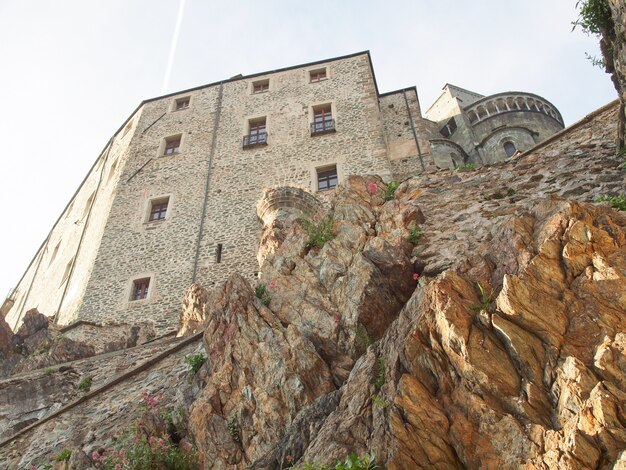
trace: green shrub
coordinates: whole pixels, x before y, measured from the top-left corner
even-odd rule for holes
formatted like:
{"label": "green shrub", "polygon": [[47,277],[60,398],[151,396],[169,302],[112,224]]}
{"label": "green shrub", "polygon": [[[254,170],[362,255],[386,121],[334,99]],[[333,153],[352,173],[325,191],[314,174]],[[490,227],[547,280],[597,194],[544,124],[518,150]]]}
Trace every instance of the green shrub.
{"label": "green shrub", "polygon": [[267,286],[264,284],[258,284],[255,289],[255,296],[261,300],[263,304],[267,306],[271,301],[272,297],[267,294]]}
{"label": "green shrub", "polygon": [[54,372],[54,368],[50,367],[48,367],[44,369],[45,376],[46,375],[50,375]]}
{"label": "green shrub", "polygon": [[184,362],[189,366],[190,372],[195,375],[207,359],[207,356],[201,353],[189,356],[185,356]]}
{"label": "green shrub", "polygon": [[390,181],[387,185],[386,192],[385,190],[384,200],[387,201],[393,200],[395,196],[395,192],[399,186],[399,183],[398,183],[394,181]]}
{"label": "green shrub", "polygon": [[573,30],[578,26],[587,34],[592,34],[599,35],[604,31],[612,27],[613,24],[611,16],[611,11],[607,0],[578,0],[575,7],[579,10],[579,15],[576,21],[572,22]]}
{"label": "green shrub", "polygon": [[378,390],[384,385],[385,381],[385,363],[383,358],[382,357],[378,357],[376,361],[378,367],[377,376],[376,374],[375,385],[377,390]]}
{"label": "green shrub", "polygon": [[92,377],[90,376],[84,376],[80,381],[78,385],[79,390],[86,392],[90,390],[92,383]]}
{"label": "green shrub", "polygon": [[596,199],[595,198],[595,202],[609,202],[612,207],[618,210],[622,211],[626,211],[626,195],[620,195],[615,197],[607,196],[603,196]]}
{"label": "green shrub", "polygon": [[69,461],[69,460],[71,456],[71,451],[67,449],[63,449],[61,452],[53,457],[53,460],[59,462],[65,461]]}
{"label": "green shrub", "polygon": [[464,172],[467,171],[471,171],[476,169],[476,165],[472,163],[465,163],[459,166],[455,166],[454,170]]}
{"label": "green shrub", "polygon": [[373,451],[371,454],[367,454],[363,457],[360,457],[355,454],[352,454],[347,457],[343,463],[338,461],[332,466],[328,466],[314,465],[306,463],[302,466],[294,467],[298,470],[376,470],[380,468],[375,462],[375,454]]}
{"label": "green shrub", "polygon": [[308,237],[306,246],[310,248],[315,247],[322,248],[325,244],[327,242],[333,239],[333,235],[332,230],[334,221],[332,216],[328,216],[323,218],[317,223],[305,220],[303,222],[304,227]]}
{"label": "green shrub", "polygon": [[162,402],[164,395],[160,393],[153,395],[144,391],[142,395],[141,416],[136,418],[130,429],[125,431],[118,439],[114,439],[115,447],[107,449],[99,449],[90,455],[94,467],[106,470],[116,470],[121,468],[125,470],[152,470],[156,469],[183,470],[198,470],[199,466],[195,449],[186,452],[177,446],[181,438],[180,429],[173,425],[173,416],[178,413],[178,422],[185,422],[184,410],[178,410],[165,406]]}
{"label": "green shrub", "polygon": [[372,395],[372,402],[373,404],[376,408],[385,409],[389,407],[389,403],[377,394]]}
{"label": "green shrub", "polygon": [[488,293],[484,287],[480,283],[476,283],[479,289],[480,295],[480,299],[481,303],[479,304],[472,305],[471,308],[474,312],[478,313],[484,310],[489,310],[491,302],[493,302],[495,297],[493,289]]}
{"label": "green shrub", "polygon": [[413,223],[408,227],[409,233],[407,239],[411,244],[416,245],[419,241],[422,235],[422,233],[421,228],[414,223]]}
{"label": "green shrub", "polygon": [[240,442],[240,438],[239,427],[237,422],[236,415],[233,414],[227,423],[228,430],[233,440],[233,441],[238,443]]}

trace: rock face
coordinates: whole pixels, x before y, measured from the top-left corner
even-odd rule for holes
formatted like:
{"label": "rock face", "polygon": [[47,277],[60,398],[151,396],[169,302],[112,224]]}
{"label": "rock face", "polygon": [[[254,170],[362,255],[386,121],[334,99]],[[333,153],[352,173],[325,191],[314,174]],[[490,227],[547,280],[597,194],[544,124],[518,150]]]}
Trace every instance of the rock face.
{"label": "rock face", "polygon": [[[322,209],[307,222],[310,212],[277,211],[262,229],[262,267],[258,286],[233,274],[225,285],[208,291],[193,284],[183,302],[180,336],[203,331],[204,346],[191,344],[200,338],[171,339],[12,377],[0,383],[0,435],[12,436],[28,424],[44,421],[12,438],[10,447],[0,447],[0,467],[17,468],[43,463],[66,446],[81,458],[111,445],[112,438],[131,423],[141,391],[163,394],[174,409],[184,408],[188,430],[203,468],[282,468],[307,462],[328,464],[351,453],[375,452],[377,461],[389,469],[436,468],[624,468],[626,459],[626,216],[605,204],[590,203],[599,195],[623,190],[625,174],[615,153],[614,130],[617,108],[612,105],[601,109],[557,139],[506,163],[469,172],[438,171],[404,181],[394,193],[379,177],[349,177],[318,206]],[[12,343],[31,355],[32,368],[42,367],[47,357],[65,357],[57,330],[33,311]],[[55,416],[48,414],[81,393],[77,384],[82,376],[94,377],[94,394]],[[194,376],[187,370],[186,356],[202,352],[208,359]],[[138,331],[129,332],[130,343],[137,342]],[[134,376],[118,376],[136,365]],[[31,392],[24,401],[20,387]],[[167,342],[180,342],[180,350]]]}
{"label": "rock face", "polygon": [[[384,337],[357,362],[344,388],[338,407],[320,424],[319,417],[312,421],[319,430],[304,452],[289,442],[289,434],[275,450],[275,455],[290,455],[303,461],[328,463],[351,452],[364,453],[372,448],[388,468],[599,468],[612,468],[626,445],[626,352],[624,348],[626,321],[626,222],[623,216],[609,209],[567,202],[542,201],[533,210],[509,219],[494,237],[477,251],[484,257],[483,271],[463,275],[450,269],[418,289]],[[497,297],[492,295],[492,286],[503,285]],[[506,263],[512,267],[505,272],[496,269]],[[509,251],[511,246],[519,246],[516,252]]]}
{"label": "rock face", "polygon": [[261,457],[281,436],[282,431],[298,412],[317,398],[334,390],[328,365],[317,354],[313,345],[293,325],[283,329],[278,318],[258,300],[245,280],[238,275],[232,275],[226,283],[215,303],[207,307],[208,324],[205,330],[204,342],[208,355],[209,379],[199,397],[191,407],[189,426],[205,466],[213,468],[242,468]]}

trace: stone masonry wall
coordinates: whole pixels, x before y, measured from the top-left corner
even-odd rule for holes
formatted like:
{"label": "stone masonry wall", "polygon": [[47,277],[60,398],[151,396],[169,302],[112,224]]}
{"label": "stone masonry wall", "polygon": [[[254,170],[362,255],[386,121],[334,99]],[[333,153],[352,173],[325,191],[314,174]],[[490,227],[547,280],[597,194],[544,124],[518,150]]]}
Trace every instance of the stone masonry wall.
{"label": "stone masonry wall", "polygon": [[[436,123],[421,117],[421,111],[416,89],[408,89],[382,95],[379,100],[383,119],[384,133],[386,138],[391,170],[394,180],[399,181],[423,172],[422,161],[425,169],[431,167],[434,163],[431,156],[429,139],[436,130]],[[419,154],[410,122],[411,117],[419,145]],[[407,101],[410,112],[410,117],[407,107]]]}
{"label": "stone masonry wall", "polygon": [[[75,318],[92,268],[104,229],[121,169],[127,156],[128,142],[132,139],[135,128],[133,124],[135,117],[127,128],[117,134],[109,151],[107,146],[88,175],[77,193],[70,202],[16,287],[17,293],[14,306],[7,315],[6,320],[15,329],[20,325],[21,319],[26,311],[34,308],[51,317],[56,313],[63,297],[59,318],[60,324],[68,323]],[[73,272],[69,276],[74,262]]]}
{"label": "stone masonry wall", "polygon": [[[138,321],[153,322],[159,331],[176,326],[182,295],[193,279],[194,260],[200,227],[213,136],[214,118],[219,118],[210,175],[206,211],[197,266],[197,280],[206,287],[221,282],[234,271],[254,280],[259,269],[256,257],[261,224],[256,213],[256,204],[267,188],[293,186],[316,192],[316,168],[337,165],[339,180],[350,174],[378,174],[389,177],[390,173],[377,96],[368,55],[361,55],[224,83],[221,102],[218,107],[220,85],[215,85],[145,103],[129,151],[129,159],[123,170],[92,275],[89,281],[79,318],[96,322],[125,321],[130,317]],[[337,132],[310,136],[313,106],[330,104]],[[249,119],[266,118],[267,145],[242,149],[242,137],[247,134]],[[166,220],[146,222],[150,199],[170,197]],[[150,278],[149,296],[146,300],[130,301],[130,295],[133,279]],[[181,152],[162,157],[164,138],[182,133]],[[326,68],[328,79],[315,83],[309,83],[309,71]],[[269,91],[252,94],[253,82],[269,79]],[[189,109],[173,111],[175,99],[190,96]],[[215,252],[218,244],[223,245],[221,263],[216,262]]]}

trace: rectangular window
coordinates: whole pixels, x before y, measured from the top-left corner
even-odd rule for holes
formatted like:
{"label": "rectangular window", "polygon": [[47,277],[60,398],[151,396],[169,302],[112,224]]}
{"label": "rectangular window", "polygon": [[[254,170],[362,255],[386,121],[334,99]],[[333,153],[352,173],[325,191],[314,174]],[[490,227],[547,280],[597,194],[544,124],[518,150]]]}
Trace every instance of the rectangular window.
{"label": "rectangular window", "polygon": [[163,220],[166,218],[167,210],[169,202],[169,198],[165,198],[167,199],[163,199],[152,201],[151,202],[149,218],[149,222]]}
{"label": "rectangular window", "polygon": [[172,155],[180,152],[181,142],[181,135],[173,136],[165,139],[165,146],[163,155]]}
{"label": "rectangular window", "polygon": [[175,109],[176,111],[183,110],[189,108],[190,102],[190,97],[184,97],[175,100]]}
{"label": "rectangular window", "polygon": [[223,248],[223,244],[218,242],[216,250],[215,259],[216,263],[221,263],[222,253]]}
{"label": "rectangular window", "polygon": [[326,67],[322,69],[314,70],[309,72],[310,82],[312,83],[322,81],[327,79]]}
{"label": "rectangular window", "polygon": [[266,145],[267,143],[266,121],[265,117],[257,119],[251,120],[249,122],[249,131],[247,136],[244,136],[243,143],[243,148],[247,148],[259,145]]}
{"label": "rectangular window", "polygon": [[317,170],[317,185],[318,191],[328,190],[336,187],[338,181],[336,164],[335,166],[323,168]]}
{"label": "rectangular window", "polygon": [[150,282],[150,278],[143,278],[145,279],[140,279],[133,281],[133,283],[130,300],[133,301],[146,299],[148,296],[149,286]]}
{"label": "rectangular window", "polygon": [[266,80],[262,80],[255,82],[253,82],[253,92],[254,94],[258,93],[262,93],[268,91],[269,91],[269,79],[264,79]]}
{"label": "rectangular window", "polygon": [[313,108],[313,121],[311,125],[311,135],[327,133],[331,132],[335,132],[335,122],[332,116],[332,108],[330,104],[326,105],[318,106]]}

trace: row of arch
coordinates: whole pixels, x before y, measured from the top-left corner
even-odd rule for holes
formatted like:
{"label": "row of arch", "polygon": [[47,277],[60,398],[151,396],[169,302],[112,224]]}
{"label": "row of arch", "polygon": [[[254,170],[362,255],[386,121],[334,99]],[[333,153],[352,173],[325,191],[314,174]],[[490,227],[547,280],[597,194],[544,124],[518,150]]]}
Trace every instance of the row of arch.
{"label": "row of arch", "polygon": [[536,98],[515,95],[511,96],[500,96],[485,100],[475,104],[466,112],[471,124],[477,123],[494,115],[514,111],[524,111],[539,112],[548,115],[563,125],[561,115],[550,105]]}

